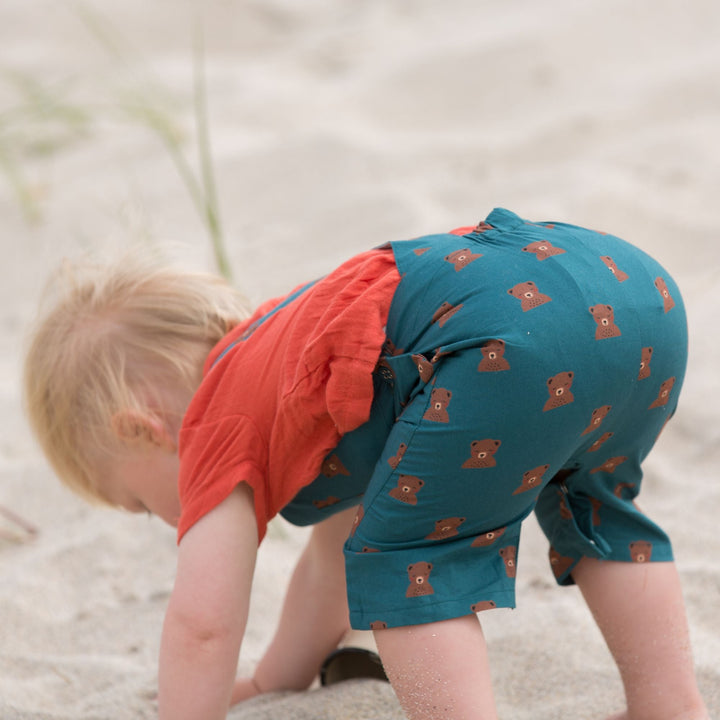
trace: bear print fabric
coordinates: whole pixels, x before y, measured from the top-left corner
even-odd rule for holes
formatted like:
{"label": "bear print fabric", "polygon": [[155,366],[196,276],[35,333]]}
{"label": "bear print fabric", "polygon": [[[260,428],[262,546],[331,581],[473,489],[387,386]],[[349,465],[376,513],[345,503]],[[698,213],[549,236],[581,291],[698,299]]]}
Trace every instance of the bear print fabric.
{"label": "bear print fabric", "polygon": [[549,563],[558,584],[571,584],[573,567],[584,556],[631,562],[655,562],[673,558],[666,534],[634,505],[642,480],[641,464],[676,406],[686,361],[686,328],[681,296],[667,271],[640,250],[613,236],[569,225],[527,222],[505,210],[496,210],[476,227],[391,244],[401,277],[386,324],[388,341],[378,364],[375,402],[370,420],[330,449],[321,476],[304,490],[302,516],[314,519],[355,503],[360,506],[345,552],[351,623],[357,629],[425,623],[498,607],[514,607],[521,522],[533,510],[550,542]]}

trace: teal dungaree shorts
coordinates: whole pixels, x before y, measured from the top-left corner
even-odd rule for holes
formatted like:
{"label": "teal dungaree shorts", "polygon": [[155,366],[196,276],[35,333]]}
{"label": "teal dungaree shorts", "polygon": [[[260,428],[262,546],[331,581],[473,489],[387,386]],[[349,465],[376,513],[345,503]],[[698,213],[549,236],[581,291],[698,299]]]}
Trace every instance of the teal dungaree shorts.
{"label": "teal dungaree shorts", "polygon": [[321,475],[283,510],[285,517],[298,524],[317,522],[336,510],[359,504],[357,518],[345,547],[348,594],[352,626],[359,629],[417,624],[451,618],[494,607],[513,607],[521,522],[534,510],[550,544],[550,562],[557,582],[570,585],[572,569],[583,556],[631,562],[670,561],[673,553],[667,535],[633,503],[641,487],[641,463],[675,409],[686,365],[686,322],[680,292],[667,272],[645,253],[614,236],[564,224],[527,222],[507,210],[497,209],[467,234],[440,234],[391,243],[401,278],[390,308],[386,345],[375,376],[375,396],[370,421],[342,439],[325,461]]}

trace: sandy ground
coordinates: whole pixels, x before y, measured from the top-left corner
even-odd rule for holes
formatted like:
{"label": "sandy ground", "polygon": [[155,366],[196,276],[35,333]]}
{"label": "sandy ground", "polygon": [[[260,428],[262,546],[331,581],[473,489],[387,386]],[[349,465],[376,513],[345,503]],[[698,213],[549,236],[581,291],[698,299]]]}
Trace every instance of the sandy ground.
{"label": "sandy ground", "polygon": [[[683,286],[691,324],[691,361],[681,408],[647,463],[643,506],[672,534],[685,588],[698,673],[712,715],[720,718],[720,482],[720,380],[716,300],[720,289],[720,6],[715,0],[602,0],[499,3],[486,0],[305,0],[207,0],[202,12],[169,0],[74,4],[60,0],[3,0],[0,17],[0,500],[40,529],[37,537],[0,540],[0,719],[134,720],[154,717],[158,635],[174,572],[174,533],[158,521],[88,508],[58,485],[32,441],[22,416],[19,385],[23,339],[47,273],[65,256],[113,251],[133,243],[173,243],[172,256],[196,267],[213,267],[208,236],[166,148],[129,107],[158,107],[192,166],[197,169],[192,103],[192,28],[204,20],[209,116],[222,222],[236,281],[256,302],[325,272],[352,253],[383,242],[476,222],[498,204],[540,221],[556,219],[614,231],[656,255]],[[546,544],[532,519],[522,540],[517,609],[484,615],[501,717],[515,720],[596,719],[622,706],[622,693],[614,667],[575,589],[557,590],[545,563]],[[387,686],[371,683],[257,700],[231,714],[234,719],[401,718]],[[276,521],[262,547],[241,671],[250,672],[270,637],[288,576],[306,533]],[[124,38],[117,53],[111,31]],[[14,525],[0,519],[0,529],[12,533]]]}

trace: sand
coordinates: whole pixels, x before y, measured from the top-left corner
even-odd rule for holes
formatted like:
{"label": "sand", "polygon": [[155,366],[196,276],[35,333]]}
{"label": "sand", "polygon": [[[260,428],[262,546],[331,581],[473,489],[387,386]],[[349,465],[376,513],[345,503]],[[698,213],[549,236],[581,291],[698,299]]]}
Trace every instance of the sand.
{"label": "sand", "polygon": [[[22,415],[19,384],[23,340],[47,273],[65,256],[111,252],[135,243],[172,243],[171,257],[194,267],[214,267],[206,230],[165,146],[138,118],[137,106],[153,101],[170,123],[182,154],[197,169],[192,103],[192,27],[204,20],[209,121],[222,222],[235,279],[255,303],[327,271],[353,253],[386,241],[474,223],[500,204],[533,219],[561,220],[613,231],[653,253],[671,270],[683,289],[690,318],[691,360],[681,407],[647,463],[642,506],[671,533],[684,585],[698,674],[712,714],[720,718],[720,483],[720,346],[716,311],[720,282],[720,6],[715,0],[602,0],[498,3],[485,0],[305,0],[209,0],[196,6],[166,0],[76,4],[49,0],[4,0],[0,18],[0,248],[0,502],[40,529],[37,536],[0,540],[0,719],[134,720],[155,717],[156,659],[163,611],[173,584],[175,533],[160,522],[87,507],[57,484],[30,436]],[[623,706],[618,675],[575,589],[556,589],[546,565],[546,542],[531,518],[521,543],[517,609],[484,614],[500,714],[509,720],[598,719]],[[401,718],[387,685],[369,682],[257,699],[230,714],[235,719]],[[272,633],[285,585],[306,533],[278,520],[262,547],[240,672],[252,671]],[[124,37],[119,54],[97,27]],[[13,524],[0,517],[0,531],[15,532]]]}

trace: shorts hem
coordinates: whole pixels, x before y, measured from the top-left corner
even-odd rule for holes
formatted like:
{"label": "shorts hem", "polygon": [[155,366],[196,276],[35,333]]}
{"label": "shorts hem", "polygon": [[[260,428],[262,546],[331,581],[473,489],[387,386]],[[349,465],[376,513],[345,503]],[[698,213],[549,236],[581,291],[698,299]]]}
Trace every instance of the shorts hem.
{"label": "shorts hem", "polygon": [[421,602],[430,599],[420,608],[405,607],[394,609],[371,611],[350,611],[350,623],[354,630],[370,630],[423,624],[456,618],[490,609],[515,608],[515,590],[505,590],[485,593],[479,592],[462,598],[433,603],[430,595],[413,599]]}
{"label": "shorts hem", "polygon": [[620,562],[628,564],[636,564],[640,565],[658,562],[674,562],[674,555],[671,543],[657,543],[653,548],[652,555],[648,560],[642,561],[634,559],[630,551],[623,547],[619,548],[614,548],[607,552],[601,555],[579,555],[575,554],[570,557],[563,558],[567,563],[572,557],[572,563],[555,576],[556,582],[559,586],[571,586],[575,584],[572,574],[573,571],[584,557],[593,557],[601,562]]}

